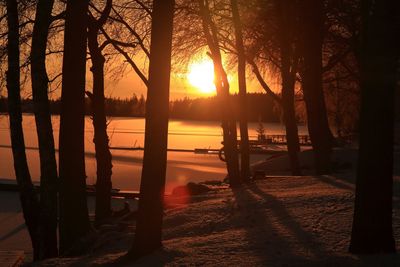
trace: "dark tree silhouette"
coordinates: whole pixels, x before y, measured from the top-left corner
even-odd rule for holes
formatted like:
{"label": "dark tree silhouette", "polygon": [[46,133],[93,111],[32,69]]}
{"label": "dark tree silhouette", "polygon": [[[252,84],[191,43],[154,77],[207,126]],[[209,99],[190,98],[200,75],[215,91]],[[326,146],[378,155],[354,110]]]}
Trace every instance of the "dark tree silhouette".
{"label": "dark tree silhouette", "polygon": [[19,31],[18,4],[16,0],[6,0],[8,33],[7,51],[8,57],[8,69],[6,73],[6,78],[8,98],[8,106],[10,125],[10,133],[12,150],[14,161],[14,168],[20,194],[21,204],[25,221],[31,238],[33,250],[33,260],[39,259],[40,252],[39,235],[38,227],[39,225],[39,202],[31,178],[27,162],[23,132],[22,123],[21,101],[20,94],[20,62],[19,39]]}
{"label": "dark tree silhouette", "polygon": [[240,178],[237,145],[237,137],[236,122],[232,115],[232,107],[229,98],[229,82],[225,70],[223,66],[221,53],[219,45],[218,30],[211,18],[208,0],[198,0],[203,30],[207,44],[210,50],[209,55],[212,59],[214,67],[215,84],[217,91],[217,96],[220,102],[219,106],[222,119],[224,150],[230,186],[235,187],[239,186],[241,182]]}
{"label": "dark tree silhouette", "polygon": [[298,62],[299,58],[298,53],[298,48],[296,44],[296,10],[297,6],[291,1],[283,0],[274,1],[277,14],[277,22],[279,30],[278,37],[278,44],[280,51],[280,57],[281,65],[280,69],[282,84],[282,103],[283,113],[286,130],[288,152],[290,160],[292,175],[300,175],[301,173],[298,155],[300,149],[297,124],[295,110],[295,88],[296,76],[298,69]]}
{"label": "dark tree silhouette", "polygon": [[53,0],[47,1],[39,0],[37,4],[35,22],[32,35],[31,62],[31,70],[32,92],[34,105],[34,109],[39,148],[41,176],[40,183],[40,248],[39,259],[43,259],[57,256],[58,252],[57,245],[57,198],[57,169],[52,125],[51,121],[50,106],[48,98],[48,80],[45,61],[46,59],[46,50],[49,28],[52,21],[51,14],[54,2]]}
{"label": "dark tree silhouette", "polygon": [[[140,68],[133,55],[137,56],[139,54],[143,55],[146,61],[149,59],[150,54],[148,45],[150,42],[148,33],[151,27],[149,22],[151,17],[151,13],[149,7],[151,1],[135,1],[134,8],[125,8],[124,5],[130,0],[126,0],[122,1],[119,1],[118,5],[114,5],[112,8],[112,13],[109,17],[110,22],[114,25],[113,30],[102,28],[101,31],[106,40],[104,44],[111,44],[116,51],[124,58],[126,63],[130,65],[134,71],[147,88],[148,86],[148,74]],[[115,34],[116,31],[119,34]]]}
{"label": "dark tree silhouette", "polygon": [[149,83],[147,95],[145,137],[143,164],[140,192],[139,208],[134,243],[127,256],[135,259],[152,252],[162,246],[162,235],[163,201],[164,196],[166,168],[168,131],[169,97],[169,89],[171,65],[172,35],[174,7],[175,0],[154,0],[153,3],[149,74]]}
{"label": "dark tree silhouette", "polygon": [[232,12],[232,18],[235,30],[235,34],[236,46],[238,62],[238,82],[239,86],[240,106],[239,110],[240,138],[240,160],[240,172],[242,181],[248,181],[250,178],[250,161],[249,146],[247,106],[247,99],[246,76],[246,58],[244,46],[243,42],[242,25],[239,12],[238,4],[237,0],[232,0],[230,1]]}
{"label": "dark tree silhouette", "polygon": [[275,94],[263,78],[261,73],[257,65],[253,59],[248,58],[248,62],[252,67],[253,72],[262,87],[271,98],[282,107],[283,114],[287,139],[287,146],[291,168],[292,175],[301,175],[300,166],[298,156],[300,149],[297,124],[294,101],[295,101],[294,88],[295,86],[296,66],[290,64],[295,64],[294,58],[291,57],[290,51],[286,51],[287,47],[286,44],[282,44],[282,53],[287,52],[281,55],[281,70],[282,82],[281,97]]}
{"label": "dark tree silhouette", "polygon": [[88,0],[67,0],[64,40],[64,51],[62,73],[63,73],[62,84],[59,148],[60,201],[60,219],[59,226],[60,248],[60,253],[64,253],[89,231],[90,227],[86,196],[86,185],[84,143],[84,123],[86,54],[88,15]]}
{"label": "dark tree silhouette", "polygon": [[[258,11],[255,11],[252,19],[247,18],[247,49],[249,52],[246,59],[259,83],[264,90],[280,106],[282,113],[282,118],[285,125],[287,140],[287,147],[292,175],[301,175],[298,154],[300,150],[297,123],[295,104],[295,93],[296,77],[298,70],[299,53],[298,52],[298,19],[299,15],[297,1],[276,0],[278,1],[272,1],[268,4],[264,1],[255,1],[259,6]],[[275,93],[269,86],[262,73],[264,69],[269,69],[275,72],[278,77],[280,73],[281,89],[280,93]]]}
{"label": "dark tree silhouette", "polygon": [[96,222],[100,222],[105,219],[111,216],[111,195],[112,183],[111,179],[112,173],[112,156],[109,147],[109,138],[107,132],[107,120],[105,112],[104,79],[104,66],[105,60],[98,42],[98,35],[101,28],[108,18],[112,5],[112,0],[107,0],[106,5],[99,19],[96,20],[93,16],[89,16],[88,39],[88,44],[92,65],[91,69],[93,76],[93,93],[87,92],[85,93],[90,97],[93,117],[94,137],[93,141],[95,145],[97,175],[96,188],[96,207],[95,216]]}
{"label": "dark tree silhouette", "polygon": [[398,37],[400,33],[400,2],[387,0],[378,1],[366,0],[362,2],[361,74],[361,106],[359,152],[358,169],[357,173],[355,206],[350,248],[350,252],[358,254],[381,253],[390,253],[395,252],[395,242],[393,237],[392,222],[393,166],[394,102],[398,79],[399,51],[400,43]]}
{"label": "dark tree silhouette", "polygon": [[300,51],[302,56],[303,62],[300,73],[301,73],[303,92],[306,106],[309,135],[311,139],[315,157],[315,166],[317,174],[329,173],[331,171],[330,160],[333,142],[333,136],[330,130],[328,122],[322,82],[322,50],[324,27],[324,18],[323,1],[317,0],[303,0],[300,6],[301,18],[300,22],[301,28],[301,47]]}

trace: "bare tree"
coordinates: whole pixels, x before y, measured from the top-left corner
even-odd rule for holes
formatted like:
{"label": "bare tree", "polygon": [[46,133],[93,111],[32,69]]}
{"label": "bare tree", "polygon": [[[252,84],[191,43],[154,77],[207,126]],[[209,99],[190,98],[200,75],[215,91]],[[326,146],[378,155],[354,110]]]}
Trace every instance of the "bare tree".
{"label": "bare tree", "polygon": [[239,186],[241,182],[240,178],[237,145],[236,121],[232,116],[232,109],[229,98],[229,83],[227,75],[222,63],[222,58],[219,43],[218,30],[215,24],[212,20],[208,0],[198,0],[203,31],[207,44],[210,51],[209,55],[212,59],[214,66],[215,80],[215,84],[217,91],[217,96],[220,102],[220,106],[221,110],[224,148],[224,152],[226,161],[230,186],[235,187]]}
{"label": "bare tree", "polygon": [[91,70],[93,75],[93,93],[87,92],[85,93],[90,97],[93,116],[94,137],[93,141],[95,145],[97,174],[96,189],[96,205],[95,218],[98,223],[111,216],[111,195],[112,183],[111,179],[112,171],[112,156],[109,147],[109,138],[107,132],[107,120],[105,112],[104,79],[104,67],[105,59],[102,53],[102,50],[98,42],[98,36],[101,28],[106,21],[110,13],[112,6],[112,0],[107,0],[106,5],[101,14],[100,18],[96,20],[93,16],[89,16],[88,39],[88,44],[90,56],[92,64]]}
{"label": "bare tree", "polygon": [[[108,18],[110,23],[101,27],[101,32],[105,40],[100,46],[103,49],[110,45],[111,45],[114,50],[111,54],[121,56],[123,60],[123,66],[126,64],[130,65],[133,70],[146,87],[148,87],[148,65],[150,53],[149,50],[150,43],[151,15],[151,5],[150,1],[146,0],[131,1],[127,0],[121,0],[117,2],[119,3],[112,6],[111,11]],[[92,6],[99,14],[101,11]]]}
{"label": "bare tree", "polygon": [[169,89],[171,64],[172,37],[174,8],[175,0],[153,0],[151,43],[150,50],[149,81],[146,106],[145,146],[143,161],[143,165],[140,192],[139,208],[134,243],[128,254],[130,258],[138,258],[144,255],[148,254],[161,247],[162,237],[163,197],[164,199],[167,152],[168,128],[169,100]]}
{"label": "bare tree", "polygon": [[242,181],[248,181],[250,178],[250,160],[249,141],[247,119],[247,98],[246,75],[246,59],[245,50],[243,42],[242,25],[240,16],[239,12],[238,1],[236,0],[230,0],[232,12],[232,18],[234,26],[235,32],[236,48],[237,52],[238,64],[238,77],[239,85],[240,107],[240,135],[241,139],[240,146],[240,154],[241,164],[240,169],[241,177]]}
{"label": "bare tree", "polygon": [[302,63],[300,73],[302,80],[302,85],[307,113],[307,124],[314,152],[315,166],[317,174],[323,174],[331,172],[331,154],[334,139],[329,127],[323,89],[322,75],[323,71],[322,53],[324,29],[324,14],[323,1],[315,0],[303,0],[300,6],[301,18],[300,22],[301,28],[301,40],[300,51],[302,59]]}
{"label": "bare tree", "polygon": [[[254,75],[265,92],[272,97],[282,110],[286,133],[287,141],[287,148],[289,156],[292,175],[301,175],[300,166],[298,156],[300,149],[296,116],[295,103],[295,98],[296,76],[298,72],[299,52],[298,53],[297,28],[298,14],[296,2],[283,0],[285,1],[272,1],[268,3],[263,1],[259,12],[254,20],[248,23],[248,28],[250,39],[247,58],[248,62],[252,69]],[[268,84],[262,73],[263,69],[269,69],[276,75],[280,75],[281,89],[280,93],[275,93]]]}
{"label": "bare tree", "polygon": [[8,106],[10,125],[10,133],[15,173],[19,189],[21,204],[25,221],[30,235],[33,249],[33,256],[34,260],[39,259],[40,252],[39,231],[39,202],[31,178],[27,162],[22,124],[21,100],[20,93],[20,66],[19,31],[18,4],[16,0],[6,0],[8,33],[7,34],[8,41],[7,43],[8,67],[6,75],[8,98]]}
{"label": "bare tree", "polygon": [[57,207],[58,193],[57,186],[58,178],[52,125],[48,95],[48,78],[46,68],[46,51],[49,29],[52,19],[51,15],[54,2],[53,0],[47,1],[39,0],[37,4],[37,8],[34,27],[33,26],[31,56],[31,71],[32,91],[39,148],[41,176],[40,183],[40,248],[39,259],[54,257],[58,255],[57,242],[57,224],[58,216]]}
{"label": "bare tree", "polygon": [[283,1],[275,1],[275,5],[277,16],[277,24],[279,28],[278,39],[278,45],[280,52],[280,69],[282,85],[282,104],[284,120],[286,129],[287,145],[290,161],[292,173],[294,175],[300,175],[301,173],[298,155],[300,149],[296,117],[295,106],[295,90],[296,76],[298,69],[298,60],[299,62],[298,48],[296,44],[296,13],[293,11],[298,7],[290,1],[282,0]]}
{"label": "bare tree", "polygon": [[62,73],[63,73],[62,84],[60,126],[59,149],[59,172],[61,185],[60,188],[60,221],[59,225],[60,247],[60,253],[64,253],[89,231],[90,227],[86,196],[85,154],[84,149],[84,108],[86,61],[87,28],[88,24],[88,0],[67,0],[64,40],[64,51]]}

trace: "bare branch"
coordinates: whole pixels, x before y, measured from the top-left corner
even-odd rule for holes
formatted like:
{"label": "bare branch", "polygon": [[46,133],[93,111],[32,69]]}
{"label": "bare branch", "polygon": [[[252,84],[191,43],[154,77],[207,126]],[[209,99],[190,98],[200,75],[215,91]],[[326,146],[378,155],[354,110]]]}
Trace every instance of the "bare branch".
{"label": "bare branch", "polygon": [[134,2],[135,2],[143,8],[147,13],[151,18],[152,16],[152,12],[144,3],[139,0],[134,0]]}
{"label": "bare branch", "polygon": [[59,20],[64,20],[65,18],[65,16],[66,12],[64,11],[56,15],[51,17],[51,21],[53,22]]}
{"label": "bare branch", "polygon": [[96,27],[99,28],[103,26],[108,18],[111,11],[112,5],[112,0],[107,0],[106,5],[104,9],[101,13],[101,15],[99,19],[98,19],[96,23]]}
{"label": "bare branch", "polygon": [[111,43],[116,50],[121,54],[132,67],[139,77],[144,83],[148,88],[148,80],[136,64],[130,57],[126,51],[125,51],[115,42],[110,37],[105,31],[102,27],[101,30],[107,41]]}
{"label": "bare branch", "polygon": [[145,38],[141,38],[139,34],[128,24],[118,12],[118,11],[113,8],[112,9],[114,13],[115,13],[118,18],[109,17],[113,20],[122,23],[129,31],[132,35],[134,35],[137,40],[139,45],[148,58],[150,57],[150,53],[148,49],[145,46],[143,42],[143,39]]}
{"label": "bare branch", "polygon": [[280,105],[282,105],[282,101],[280,97],[274,93],[265,81],[262,76],[256,63],[251,59],[247,58],[247,62],[252,66],[252,70],[256,77],[258,81],[262,87],[266,92],[269,95]]}
{"label": "bare branch", "polygon": [[100,50],[104,50],[106,46],[107,46],[114,43],[121,47],[135,48],[137,47],[137,43],[128,43],[113,39],[108,39],[102,43],[99,48]]}

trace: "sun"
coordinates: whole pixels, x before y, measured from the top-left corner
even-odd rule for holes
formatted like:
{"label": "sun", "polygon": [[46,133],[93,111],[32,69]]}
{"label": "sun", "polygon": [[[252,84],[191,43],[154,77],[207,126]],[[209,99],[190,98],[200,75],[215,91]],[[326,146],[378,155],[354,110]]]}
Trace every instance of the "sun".
{"label": "sun", "polygon": [[190,84],[198,89],[199,92],[203,94],[209,94],[207,95],[214,94],[216,91],[214,81],[214,69],[213,64],[211,60],[203,60],[201,61],[194,62],[188,67],[188,75],[187,77]]}

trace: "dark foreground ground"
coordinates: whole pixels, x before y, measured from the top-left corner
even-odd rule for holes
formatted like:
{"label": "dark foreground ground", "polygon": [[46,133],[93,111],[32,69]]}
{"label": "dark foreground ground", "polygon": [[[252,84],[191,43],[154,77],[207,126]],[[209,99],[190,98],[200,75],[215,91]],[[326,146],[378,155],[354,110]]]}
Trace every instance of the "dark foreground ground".
{"label": "dark foreground ground", "polygon": [[[238,190],[223,189],[190,199],[180,198],[167,200],[171,208],[166,211],[164,230],[164,248],[136,262],[136,266],[309,266],[400,266],[400,255],[355,256],[347,253],[352,221],[354,194],[354,185],[344,179],[331,176],[305,176],[301,177],[275,176],[264,179]],[[56,259],[41,263],[40,266],[132,266],[132,264],[117,261],[130,246],[133,238],[133,226],[106,229],[91,249],[89,255],[83,257]],[[400,213],[399,198],[394,198],[394,227],[396,242],[400,245]]]}

